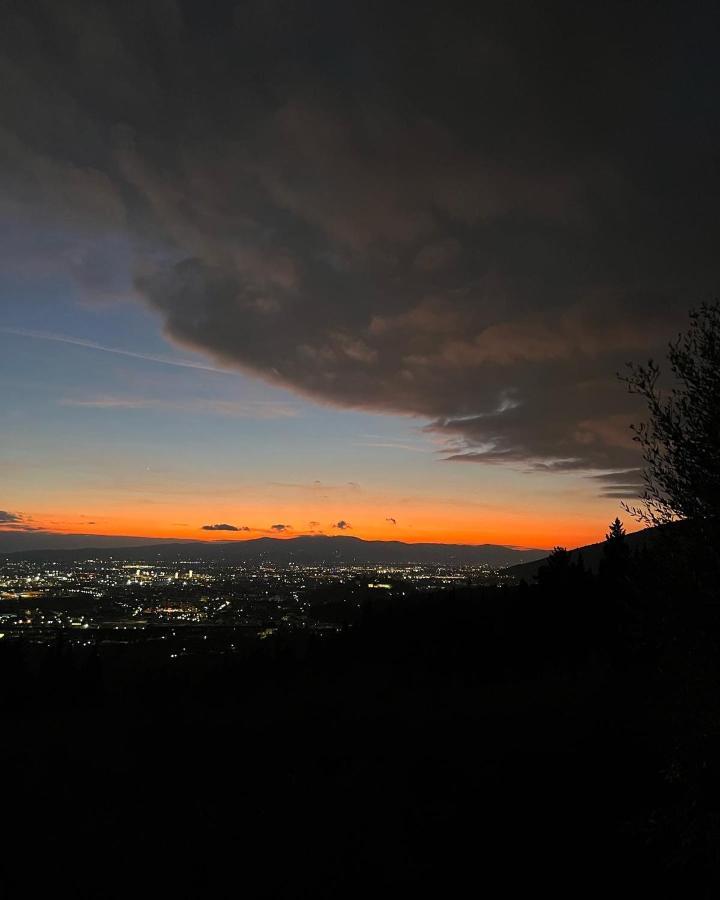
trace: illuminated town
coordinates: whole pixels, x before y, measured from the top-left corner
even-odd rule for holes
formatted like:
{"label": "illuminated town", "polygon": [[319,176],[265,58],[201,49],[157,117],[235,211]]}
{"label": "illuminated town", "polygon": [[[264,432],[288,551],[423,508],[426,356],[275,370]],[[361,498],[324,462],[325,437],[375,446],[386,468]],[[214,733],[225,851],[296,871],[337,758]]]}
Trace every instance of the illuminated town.
{"label": "illuminated town", "polygon": [[192,560],[163,564],[107,559],[70,562],[5,561],[0,570],[0,639],[49,646],[61,639],[69,646],[104,648],[141,644],[154,646],[170,660],[190,655],[233,654],[252,642],[278,636],[333,633],[352,626],[372,603],[388,604],[397,598],[461,586],[497,583],[498,571],[486,566],[403,565],[388,567],[353,565],[271,565],[266,563],[232,564]]}

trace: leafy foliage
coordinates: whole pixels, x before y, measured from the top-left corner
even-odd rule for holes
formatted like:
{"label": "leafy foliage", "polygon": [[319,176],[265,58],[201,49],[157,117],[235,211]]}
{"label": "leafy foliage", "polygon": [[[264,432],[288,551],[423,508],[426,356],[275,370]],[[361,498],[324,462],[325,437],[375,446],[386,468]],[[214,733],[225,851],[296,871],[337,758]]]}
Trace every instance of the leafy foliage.
{"label": "leafy foliage", "polygon": [[706,520],[717,519],[720,513],[720,304],[716,301],[691,312],[689,329],[669,345],[668,360],[675,383],[668,393],[663,393],[659,386],[661,367],[651,359],[646,365],[629,364],[629,375],[622,378],[631,393],[639,394],[647,402],[649,420],[632,428],[643,453],[645,490],[642,496],[644,508],[625,507],[638,520],[654,525],[663,524],[680,519]]}

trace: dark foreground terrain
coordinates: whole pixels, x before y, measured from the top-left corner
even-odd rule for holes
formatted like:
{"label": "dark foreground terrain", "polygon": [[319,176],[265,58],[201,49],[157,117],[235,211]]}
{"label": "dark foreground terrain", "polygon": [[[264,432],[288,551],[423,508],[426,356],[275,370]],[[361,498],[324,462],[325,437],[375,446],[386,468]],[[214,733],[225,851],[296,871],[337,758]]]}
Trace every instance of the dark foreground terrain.
{"label": "dark foreground terrain", "polygon": [[624,562],[594,577],[560,559],[532,587],[468,589],[367,606],[359,623],[343,632],[299,642],[287,637],[262,641],[240,656],[147,663],[139,650],[104,657],[59,646],[48,650],[2,640],[2,808],[4,825],[0,878],[3,896],[305,897],[408,896],[429,891],[439,896],[654,896],[711,897],[717,894],[720,798],[712,626],[679,612],[643,563],[629,576]]}

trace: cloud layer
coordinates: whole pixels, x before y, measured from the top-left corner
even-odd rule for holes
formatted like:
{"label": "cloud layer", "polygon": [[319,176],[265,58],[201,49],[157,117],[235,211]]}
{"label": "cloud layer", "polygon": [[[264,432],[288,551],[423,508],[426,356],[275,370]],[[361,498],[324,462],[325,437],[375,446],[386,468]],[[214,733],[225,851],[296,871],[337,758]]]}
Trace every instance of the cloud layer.
{"label": "cloud layer", "polygon": [[[628,428],[640,410],[614,379],[626,360],[656,354],[683,320],[687,306],[709,298],[720,284],[716,203],[720,182],[716,159],[720,120],[717,107],[716,26],[711,7],[690,17],[668,6],[509,3],[502,9],[418,3],[402,14],[386,4],[219,3],[205,9],[166,0],[159,4],[12,4],[0,42],[2,202],[0,214],[23,224],[29,236],[20,251],[32,256],[36,229],[53,226],[61,232],[72,276],[98,298],[114,290],[113,273],[128,256],[139,295],[162,315],[167,334],[179,344],[201,350],[219,365],[234,366],[327,403],[420,416],[445,443],[450,461],[514,464],[549,471],[631,472],[639,462]],[[637,474],[629,482],[594,482],[610,496],[629,496]]]}

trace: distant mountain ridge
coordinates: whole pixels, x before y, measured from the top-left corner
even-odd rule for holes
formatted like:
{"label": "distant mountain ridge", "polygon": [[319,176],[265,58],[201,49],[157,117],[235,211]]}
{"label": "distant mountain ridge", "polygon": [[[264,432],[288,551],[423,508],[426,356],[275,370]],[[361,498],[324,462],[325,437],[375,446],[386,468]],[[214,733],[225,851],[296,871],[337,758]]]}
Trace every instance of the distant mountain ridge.
{"label": "distant mountain ridge", "polygon": [[104,548],[119,548],[136,547],[154,544],[178,543],[177,539],[150,538],[137,536],[73,533],[69,534],[40,530],[9,530],[0,530],[0,557],[11,553],[25,551],[41,551]]}
{"label": "distant mountain ridge", "polygon": [[544,558],[548,551],[530,548],[526,549],[491,544],[465,545],[430,543],[411,544],[398,541],[367,541],[351,536],[324,536],[316,535],[282,539],[265,537],[243,541],[182,542],[168,541],[128,546],[109,546],[36,548],[4,553],[8,559],[73,561],[91,558],[107,558],[167,562],[183,560],[242,562],[260,560],[281,564],[289,563],[392,564],[408,563],[485,565],[500,568]]}

